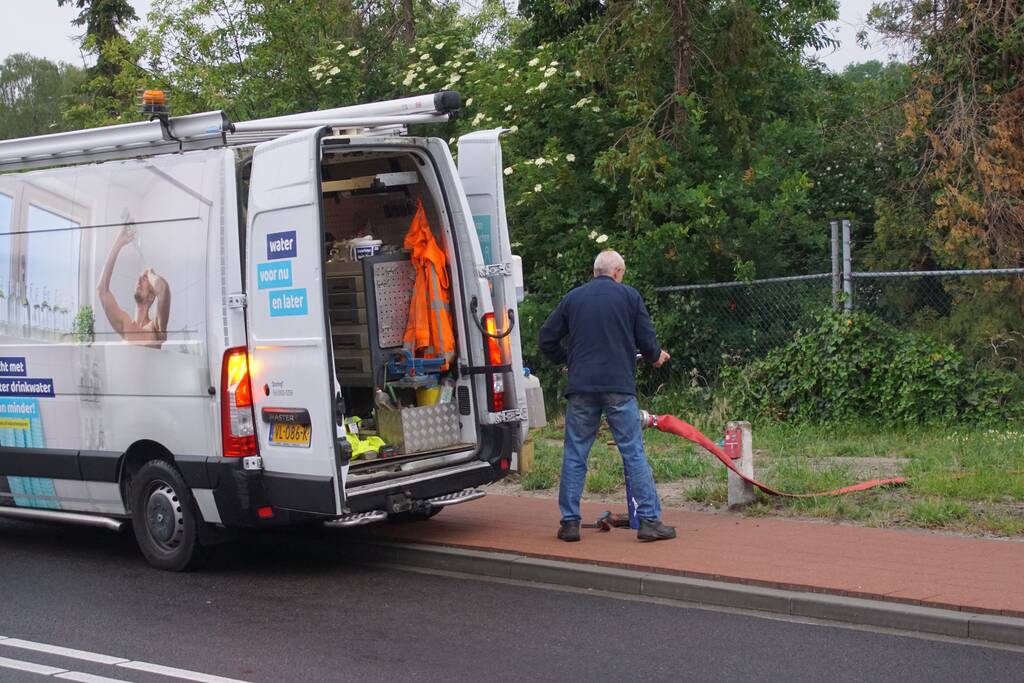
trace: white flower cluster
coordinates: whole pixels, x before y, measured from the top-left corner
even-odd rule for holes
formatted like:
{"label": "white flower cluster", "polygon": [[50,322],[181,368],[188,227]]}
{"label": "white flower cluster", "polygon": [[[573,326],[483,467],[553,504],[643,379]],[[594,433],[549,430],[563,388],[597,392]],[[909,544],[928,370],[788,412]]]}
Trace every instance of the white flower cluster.
{"label": "white flower cluster", "polygon": [[979,431],[954,432],[945,437],[946,440],[955,442],[959,444],[966,444],[973,441],[979,441],[999,444],[1004,443],[1020,443],[1024,446],[1024,433],[1018,431],[1006,430],[999,430],[990,428],[983,432]]}
{"label": "white flower cluster", "polygon": [[[341,68],[327,59],[321,59],[309,69],[310,74],[322,85],[330,84],[335,76],[341,72]],[[359,57],[365,50],[364,46],[347,50],[348,57],[353,58]],[[340,51],[345,50],[346,46],[343,42],[338,42],[335,46],[335,51]]]}
{"label": "white flower cluster", "polygon": [[[473,65],[475,61],[464,61],[473,54],[473,49],[465,48],[458,51],[455,59],[449,59],[439,66],[433,59],[431,53],[425,49],[421,51],[414,46],[409,48],[409,54],[415,54],[419,52],[419,58],[407,66],[402,82],[403,86],[409,87],[418,81],[417,89],[424,90],[428,88],[430,84],[428,79],[435,79],[440,72],[447,72],[447,76],[440,76],[446,79],[440,88],[449,89],[462,80],[468,67]],[[434,50],[441,50],[447,44],[443,41],[433,45]]]}

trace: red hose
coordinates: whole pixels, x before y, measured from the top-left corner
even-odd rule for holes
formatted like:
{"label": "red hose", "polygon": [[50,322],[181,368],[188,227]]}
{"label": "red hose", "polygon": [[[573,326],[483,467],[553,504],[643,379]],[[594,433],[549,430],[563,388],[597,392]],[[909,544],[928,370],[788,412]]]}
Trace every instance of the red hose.
{"label": "red hose", "polygon": [[890,485],[903,485],[909,480],[905,477],[896,477],[884,479],[877,479],[863,482],[850,486],[826,492],[795,494],[778,491],[743,474],[736,466],[731,458],[706,436],[693,426],[674,416],[668,415],[654,417],[651,425],[663,432],[677,435],[701,446],[714,455],[730,470],[746,481],[770,495],[797,498],[806,498],[838,495],[853,492],[866,490],[876,487]]}

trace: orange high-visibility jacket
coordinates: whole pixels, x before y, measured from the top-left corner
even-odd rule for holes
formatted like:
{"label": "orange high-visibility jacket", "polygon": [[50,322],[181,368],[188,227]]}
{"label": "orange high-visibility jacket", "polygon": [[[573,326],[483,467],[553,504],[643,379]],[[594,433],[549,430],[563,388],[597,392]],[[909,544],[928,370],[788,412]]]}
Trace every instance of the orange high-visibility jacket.
{"label": "orange high-visibility jacket", "polygon": [[404,242],[404,248],[411,252],[411,259],[416,271],[416,276],[404,338],[404,347],[417,357],[426,358],[444,357],[448,362],[454,358],[454,334],[450,307],[449,282],[444,251],[437,245],[429,225],[421,199]]}

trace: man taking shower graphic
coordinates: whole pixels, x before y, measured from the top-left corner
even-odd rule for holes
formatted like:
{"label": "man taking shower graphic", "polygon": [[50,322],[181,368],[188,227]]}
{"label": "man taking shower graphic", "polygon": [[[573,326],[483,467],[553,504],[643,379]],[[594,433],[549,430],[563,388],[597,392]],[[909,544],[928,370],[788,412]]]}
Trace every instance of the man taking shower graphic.
{"label": "man taking shower graphic", "polygon": [[[116,299],[110,290],[110,282],[117,259],[122,249],[134,240],[134,226],[128,223],[121,228],[109,252],[97,289],[100,301],[111,325],[127,343],[159,349],[167,339],[167,326],[171,303],[171,295],[168,283],[151,268],[145,268],[137,279],[134,294],[136,309],[134,318],[119,306]],[[154,301],[156,305],[156,318],[151,318],[151,311]]]}

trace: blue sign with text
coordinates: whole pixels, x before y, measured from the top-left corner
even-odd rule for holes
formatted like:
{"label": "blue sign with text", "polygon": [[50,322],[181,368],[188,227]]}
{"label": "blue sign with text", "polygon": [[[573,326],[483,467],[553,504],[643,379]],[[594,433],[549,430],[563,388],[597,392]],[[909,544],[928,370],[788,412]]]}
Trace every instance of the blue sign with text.
{"label": "blue sign with text", "polygon": [[55,396],[52,378],[20,378],[14,379],[0,378],[0,396],[31,397],[51,397]]}
{"label": "blue sign with text", "polygon": [[298,289],[280,290],[276,290],[269,293],[269,298],[270,316],[273,317],[306,315],[308,312],[307,291],[304,287]]}
{"label": "blue sign with text", "polygon": [[291,261],[284,261],[277,263],[261,263],[257,265],[257,277],[259,289],[274,289],[292,286],[292,278]]}
{"label": "blue sign with text", "polygon": [[273,233],[267,234],[267,259],[271,260],[287,258],[294,258],[297,253],[297,249],[296,230]]}
{"label": "blue sign with text", "polygon": [[0,376],[18,376],[23,377],[27,375],[27,369],[25,357],[0,357]]}
{"label": "blue sign with text", "polygon": [[38,410],[38,402],[30,399],[12,398],[6,398],[0,397],[0,418],[24,418],[37,416]]}

